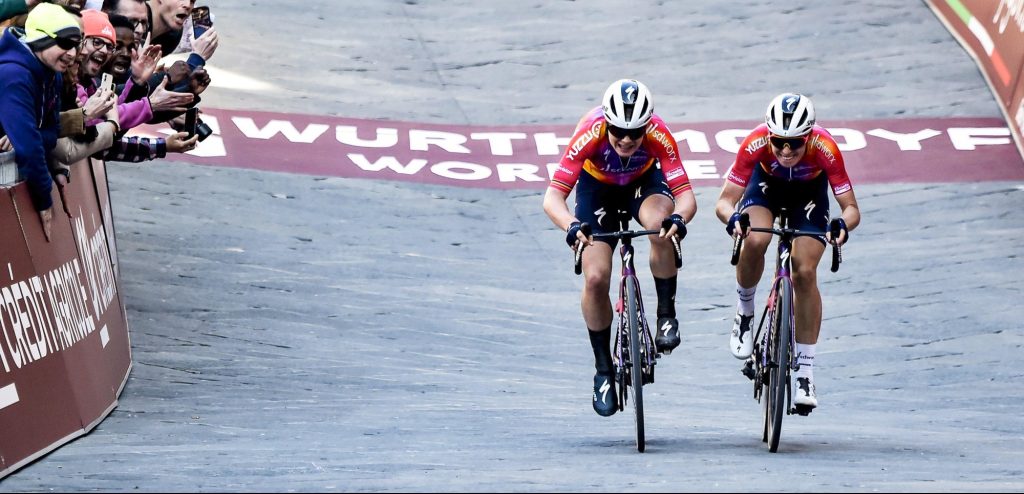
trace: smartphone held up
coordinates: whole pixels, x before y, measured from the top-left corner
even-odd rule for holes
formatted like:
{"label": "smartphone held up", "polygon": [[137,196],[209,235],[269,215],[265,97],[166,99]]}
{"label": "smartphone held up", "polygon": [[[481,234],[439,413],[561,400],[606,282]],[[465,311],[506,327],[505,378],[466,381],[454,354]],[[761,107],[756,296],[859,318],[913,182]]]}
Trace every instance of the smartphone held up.
{"label": "smartphone held up", "polygon": [[193,33],[195,38],[199,38],[204,33],[208,30],[213,27],[213,17],[208,6],[198,6],[193,8],[191,16],[192,16]]}

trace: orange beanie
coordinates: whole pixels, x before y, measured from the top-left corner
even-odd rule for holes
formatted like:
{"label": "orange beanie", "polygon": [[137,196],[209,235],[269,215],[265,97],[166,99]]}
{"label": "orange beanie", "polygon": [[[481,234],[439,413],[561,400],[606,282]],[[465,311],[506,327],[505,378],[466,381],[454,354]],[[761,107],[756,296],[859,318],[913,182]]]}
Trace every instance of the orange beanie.
{"label": "orange beanie", "polygon": [[84,26],[84,37],[97,37],[105,39],[113,45],[117,45],[116,34],[114,28],[110,22],[107,14],[101,11],[89,9],[82,11],[82,15]]}

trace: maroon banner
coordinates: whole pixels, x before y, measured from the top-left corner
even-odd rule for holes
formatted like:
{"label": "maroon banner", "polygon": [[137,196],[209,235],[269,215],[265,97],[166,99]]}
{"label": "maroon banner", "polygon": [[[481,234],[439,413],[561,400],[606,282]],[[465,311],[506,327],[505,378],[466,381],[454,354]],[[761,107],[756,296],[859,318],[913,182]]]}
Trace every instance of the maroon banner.
{"label": "maroon banner", "polygon": [[[168,157],[201,164],[326,176],[398,180],[450,185],[501,188],[544,188],[547,184],[573,131],[573,125],[515,126],[469,126],[428,124],[210,109],[202,117],[215,131],[192,153]],[[831,120],[819,115],[819,121],[835,135],[855,185],[861,183],[994,181],[1024,179],[1024,162],[1015,149],[1007,125],[997,118],[904,119],[851,121]],[[684,123],[669,124],[682,152],[685,169],[696,185],[720,186],[743,138],[758,124],[757,118],[742,122]],[[167,135],[169,128],[144,128],[135,132],[140,135]]]}
{"label": "maroon banner", "polygon": [[[50,240],[45,239],[38,213],[34,210],[25,182],[0,188],[0,322],[0,478],[66,442],[94,428],[113,408],[130,372],[131,359],[128,329],[113,267],[108,236],[93,170],[88,161],[72,165],[72,180],[60,197],[55,187],[54,216]],[[105,190],[106,175],[98,172],[95,178],[103,181]]]}
{"label": "maroon banner", "polygon": [[1020,153],[1024,157],[1024,137],[1021,132],[1024,127],[1024,0],[926,0],[927,4],[978,64],[997,99],[1016,140]]}

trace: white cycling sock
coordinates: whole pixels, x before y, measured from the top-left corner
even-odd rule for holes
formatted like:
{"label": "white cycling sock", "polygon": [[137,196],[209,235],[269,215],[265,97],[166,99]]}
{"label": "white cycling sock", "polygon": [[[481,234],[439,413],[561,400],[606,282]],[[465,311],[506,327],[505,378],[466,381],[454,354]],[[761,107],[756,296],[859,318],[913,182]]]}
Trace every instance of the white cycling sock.
{"label": "white cycling sock", "polygon": [[740,314],[746,316],[752,316],[754,313],[754,306],[755,294],[757,287],[756,285],[750,288],[744,288],[738,282],[737,284],[738,304],[737,309]]}
{"label": "white cycling sock", "polygon": [[815,344],[808,344],[796,343],[797,362],[799,366],[798,370],[795,372],[794,377],[805,377],[813,380],[813,369],[815,354]]}

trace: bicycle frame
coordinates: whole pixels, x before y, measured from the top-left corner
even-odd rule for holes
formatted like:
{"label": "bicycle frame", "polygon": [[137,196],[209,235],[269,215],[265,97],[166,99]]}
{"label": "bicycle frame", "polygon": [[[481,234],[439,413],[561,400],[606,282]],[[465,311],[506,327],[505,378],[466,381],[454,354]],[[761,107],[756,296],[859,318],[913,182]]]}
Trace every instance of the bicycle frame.
{"label": "bicycle frame", "polygon": [[[777,328],[773,323],[778,307],[778,296],[780,284],[788,291],[789,299],[793,301],[793,288],[791,275],[792,269],[792,242],[796,232],[788,228],[784,217],[782,217],[780,228],[772,232],[780,235],[777,245],[777,252],[774,277],[770,288],[765,310],[760,321],[755,341],[760,337],[765,321],[769,321],[769,329],[760,340],[758,352],[759,361],[758,376],[763,383],[764,374],[772,365],[770,352]],[[789,347],[787,367],[791,370],[795,370],[796,358],[793,351],[795,347],[795,330],[790,335],[789,342],[784,342]],[[790,387],[787,382],[786,391],[787,415],[791,404],[791,396]],[[790,314],[784,316],[790,318],[790,328],[795,328],[794,311],[790,310]],[[758,387],[755,391],[755,397],[760,399],[759,395],[762,387]],[[785,279],[789,283],[782,283]],[[751,229],[757,231],[761,229]]]}
{"label": "bicycle frame", "polygon": [[[637,360],[627,359],[629,350],[622,344],[629,340],[629,319],[634,316],[638,322],[642,358],[640,365],[644,384],[653,383],[657,352],[654,343],[654,339],[649,327],[645,313],[639,280],[636,275],[635,267],[633,262],[635,251],[632,245],[630,236],[621,236],[622,244],[619,249],[621,264],[621,279],[619,287],[619,296],[616,307],[616,311],[619,315],[619,324],[615,342],[615,354],[618,373],[629,367],[635,370]],[[633,294],[635,298],[636,315],[628,314],[627,296],[629,284],[633,284]],[[620,410],[624,409],[624,400],[620,400]],[[651,231],[646,233],[657,233],[657,231]],[[623,389],[619,392],[625,396]],[[630,366],[625,365],[628,361]],[[626,379],[627,383],[631,381]]]}
{"label": "bicycle frame", "polygon": [[[634,264],[635,251],[631,241],[635,237],[659,234],[659,230],[630,231],[628,220],[623,220],[620,232],[592,234],[594,239],[609,238],[623,241],[619,251],[621,262],[621,278],[616,310],[619,314],[619,324],[614,343],[615,379],[618,384],[618,411],[624,411],[627,398],[627,387],[632,389],[633,406],[635,410],[637,448],[639,452],[645,452],[645,443],[642,386],[654,382],[654,367],[659,354],[645,314],[640,286]],[[575,251],[575,273],[581,274],[583,243]],[[673,237],[677,267],[681,266],[681,252],[677,239]],[[590,225],[583,223],[580,228],[581,233],[591,237]]]}
{"label": "bicycle frame", "polygon": [[[741,226],[748,231],[770,233],[778,236],[775,272],[768,298],[754,338],[755,345],[752,357],[742,371],[754,381],[754,398],[763,404],[764,426],[762,440],[769,444],[769,451],[776,452],[778,447],[783,413],[806,415],[811,409],[792,406],[791,372],[800,368],[795,354],[796,336],[794,298],[792,277],[792,251],[794,239],[799,236],[821,236],[826,232],[796,230],[788,227],[788,218],[784,209],[780,213],[778,227],[769,228],[749,227],[749,218],[740,217]],[[831,271],[836,272],[841,259],[841,251],[838,245],[833,244],[832,266]],[[737,237],[733,250],[732,264],[736,266],[742,244],[742,237]],[[833,225],[831,233],[833,237],[839,234],[837,227]],[[768,330],[763,333],[765,321],[768,321]],[[762,396],[767,391],[768,397]]]}

